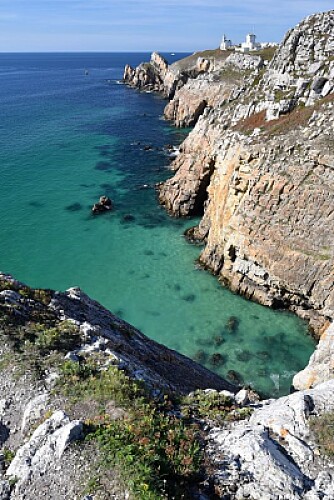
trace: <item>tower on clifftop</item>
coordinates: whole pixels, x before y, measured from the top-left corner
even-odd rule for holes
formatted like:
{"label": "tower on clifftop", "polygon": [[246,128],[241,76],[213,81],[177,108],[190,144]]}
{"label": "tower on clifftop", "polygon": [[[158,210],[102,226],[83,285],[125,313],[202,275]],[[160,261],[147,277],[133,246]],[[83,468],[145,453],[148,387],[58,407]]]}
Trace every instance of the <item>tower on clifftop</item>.
{"label": "tower on clifftop", "polygon": [[227,39],[226,35],[224,34],[220,45],[220,49],[223,50],[227,50],[231,48],[232,47],[232,43],[231,40]]}

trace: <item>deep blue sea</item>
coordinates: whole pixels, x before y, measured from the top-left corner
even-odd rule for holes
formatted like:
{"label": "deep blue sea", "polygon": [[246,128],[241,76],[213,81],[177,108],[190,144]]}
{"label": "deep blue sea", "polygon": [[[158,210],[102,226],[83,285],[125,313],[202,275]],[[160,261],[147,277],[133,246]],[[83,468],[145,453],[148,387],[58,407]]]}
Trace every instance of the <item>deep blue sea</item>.
{"label": "deep blue sea", "polygon": [[[187,243],[183,236],[184,230],[197,221],[173,219],[157,204],[154,184],[170,176],[170,159],[162,146],[169,144],[179,145],[186,133],[170,126],[162,117],[165,101],[157,95],[135,91],[119,83],[125,63],[136,65],[149,59],[150,53],[78,53],[74,54],[0,54],[0,180],[0,268],[33,287],[43,287],[63,290],[71,286],[80,286],[91,296],[154,339],[199,361],[225,377],[230,369],[239,372],[245,383],[268,395],[288,394],[293,374],[304,367],[314,347],[305,324],[293,315],[268,309],[240,298],[222,287],[214,277],[197,267],[195,261],[201,249]],[[114,200],[115,211],[97,217],[91,215],[90,206],[104,193]],[[165,55],[170,62],[184,55]],[[145,150],[146,145],[154,146],[150,151]]]}

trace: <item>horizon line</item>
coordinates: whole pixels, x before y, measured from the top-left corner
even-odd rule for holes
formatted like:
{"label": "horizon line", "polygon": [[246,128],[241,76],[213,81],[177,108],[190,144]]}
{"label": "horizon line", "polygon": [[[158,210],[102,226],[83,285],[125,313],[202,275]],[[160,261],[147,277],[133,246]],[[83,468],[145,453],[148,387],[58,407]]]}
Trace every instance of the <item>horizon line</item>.
{"label": "horizon line", "polygon": [[78,53],[131,53],[162,52],[167,53],[165,52],[176,53],[174,54],[181,53],[190,53],[201,52],[207,50],[216,50],[214,49],[207,49],[191,51],[192,50],[177,50],[173,49],[167,50],[146,49],[148,50],[142,49],[144,50],[61,50],[39,51],[0,51],[0,54],[55,54]]}

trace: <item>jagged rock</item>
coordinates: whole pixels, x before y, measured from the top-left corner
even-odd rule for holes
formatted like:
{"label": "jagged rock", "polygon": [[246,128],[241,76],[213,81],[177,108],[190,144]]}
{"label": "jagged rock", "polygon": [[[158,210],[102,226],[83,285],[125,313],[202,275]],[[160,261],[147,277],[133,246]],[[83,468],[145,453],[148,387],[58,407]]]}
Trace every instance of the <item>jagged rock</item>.
{"label": "jagged rock", "polygon": [[63,319],[70,319],[80,325],[81,332],[84,337],[93,340],[73,354],[82,355],[88,350],[103,352],[106,364],[113,363],[124,368],[134,377],[144,380],[147,386],[162,388],[180,393],[186,393],[197,388],[203,389],[210,387],[221,390],[225,389],[236,392],[236,387],[213,373],[182,355],[163,346],[146,337],[139,331],[124,321],[115,316],[96,302],[91,299],[78,288],[71,288],[64,294],[56,293],[51,303],[52,308],[63,313]]}
{"label": "jagged rock", "polygon": [[[333,411],[334,403],[332,399],[334,380],[320,385],[315,389],[294,394],[279,399],[262,402],[259,409],[255,410],[249,421],[236,422],[223,429],[213,428],[209,437],[209,455],[213,456],[214,480],[220,493],[233,493],[232,498],[238,499],[245,498],[274,500],[279,499],[289,500],[305,499],[330,499],[334,486],[334,475],[331,468],[324,476],[322,469],[323,465],[314,452],[314,444],[307,442],[310,433],[308,423],[310,416],[319,415],[327,411]],[[327,481],[324,490],[320,485]]]}
{"label": "jagged rock", "polygon": [[106,196],[101,196],[98,203],[95,203],[92,208],[92,213],[95,214],[99,214],[108,211],[112,210],[112,202],[110,198]]}
{"label": "jagged rock", "polygon": [[241,389],[235,396],[235,401],[240,405],[246,405],[249,401],[249,391],[245,389]]}
{"label": "jagged rock", "polygon": [[198,72],[206,72],[209,70],[210,66],[210,61],[207,59],[200,57],[197,60],[196,66],[198,70]]}
{"label": "jagged rock", "polygon": [[250,54],[246,54],[237,52],[234,52],[230,55],[229,55],[224,64],[224,66],[233,66],[241,70],[259,70],[264,67],[264,61],[261,56],[255,56]]}
{"label": "jagged rock", "polygon": [[45,410],[46,410],[49,399],[49,393],[45,393],[40,395],[39,395],[34,398],[28,403],[23,415],[21,427],[21,433],[24,434],[29,430],[31,423],[35,422],[41,418]]}
{"label": "jagged rock", "polygon": [[29,441],[18,450],[13,460],[6,471],[6,476],[10,478],[18,478],[21,483],[28,480],[32,473],[37,473],[43,474],[54,461],[60,459],[69,443],[82,437],[83,423],[77,420],[71,422],[63,411],[56,411],[53,415],[37,428],[32,435]]}
{"label": "jagged rock", "polygon": [[332,323],[324,332],[320,338],[319,342],[315,351],[312,355],[306,368],[294,376],[293,384],[296,389],[301,390],[314,387],[321,383],[334,378],[334,324]]}
{"label": "jagged rock", "polygon": [[8,405],[8,401],[5,399],[1,399],[0,402],[0,418],[2,417]]}
{"label": "jagged rock", "polygon": [[167,61],[157,52],[153,52],[151,56],[150,62],[140,64],[137,68],[133,68],[127,64],[125,67],[123,78],[124,83],[142,90],[153,91],[164,93],[168,96],[173,92],[173,88],[175,85],[175,80],[177,80],[177,76],[170,72]]}

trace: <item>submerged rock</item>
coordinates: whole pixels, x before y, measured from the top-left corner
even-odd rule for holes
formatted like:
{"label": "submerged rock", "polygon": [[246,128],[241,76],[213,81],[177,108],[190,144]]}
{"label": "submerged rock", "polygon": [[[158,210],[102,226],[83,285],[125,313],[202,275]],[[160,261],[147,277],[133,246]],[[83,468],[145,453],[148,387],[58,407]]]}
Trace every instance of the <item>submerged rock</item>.
{"label": "submerged rock", "polygon": [[239,322],[238,318],[234,317],[236,316],[231,316],[228,320],[226,324],[226,328],[230,333],[234,333],[236,332],[238,328]]}
{"label": "submerged rock", "polygon": [[126,214],[122,217],[122,221],[125,222],[133,222],[135,220],[135,216],[131,214]]}
{"label": "submerged rock", "polygon": [[214,334],[213,341],[215,346],[218,347],[222,345],[225,341],[225,340],[221,334],[216,334],[215,336]]}
{"label": "submerged rock", "polygon": [[250,360],[253,356],[251,352],[247,350],[243,350],[243,351],[237,353],[236,356],[237,360],[244,362],[246,362]]}
{"label": "submerged rock", "polygon": [[197,362],[202,364],[203,363],[207,360],[207,354],[206,352],[202,350],[198,350],[195,354],[194,353],[193,360]]}
{"label": "submerged rock", "polygon": [[216,367],[223,365],[225,362],[225,357],[220,353],[214,353],[210,358],[209,363],[210,361],[210,364]]}
{"label": "submerged rock", "polygon": [[227,379],[233,383],[238,385],[242,384],[243,380],[242,375],[236,371],[234,370],[229,370],[227,373]]}

